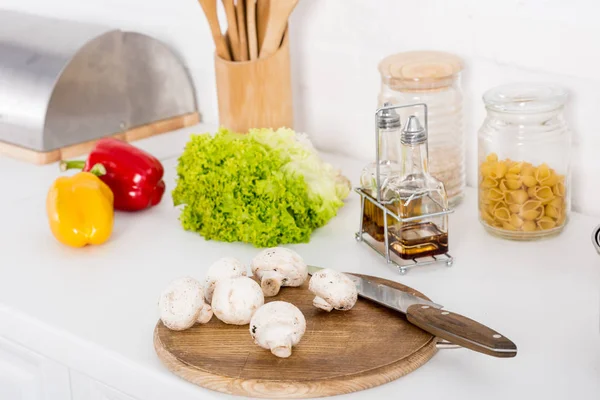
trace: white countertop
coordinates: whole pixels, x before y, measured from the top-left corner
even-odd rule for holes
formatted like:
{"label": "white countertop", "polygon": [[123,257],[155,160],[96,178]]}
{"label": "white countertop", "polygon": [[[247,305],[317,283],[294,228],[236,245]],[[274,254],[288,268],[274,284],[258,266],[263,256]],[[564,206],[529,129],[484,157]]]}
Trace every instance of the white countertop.
{"label": "white countertop", "polygon": [[[135,143],[159,157],[164,162],[168,192],[159,206],[138,214],[117,214],[113,237],[105,246],[70,249],[55,241],[48,228],[45,213],[45,194],[58,173],[56,164],[38,167],[0,157],[0,334],[139,399],[221,399],[231,397],[191,385],[166,371],[153,351],[152,335],[157,319],[157,295],[171,279],[188,274],[201,279],[210,262],[227,255],[249,261],[258,250],[248,245],[211,242],[181,228],[170,194],[174,186],[176,160],[191,132],[207,132],[215,127],[201,125]],[[573,213],[569,224],[561,236],[543,241],[523,243],[500,240],[486,234],[477,220],[475,189],[468,189],[463,203],[450,218],[450,251],[456,259],[453,267],[436,266],[414,269],[402,277],[366,246],[353,240],[359,217],[359,197],[353,193],[337,217],[313,235],[310,243],[292,246],[311,264],[384,277],[414,287],[449,309],[479,321],[505,334],[517,344],[519,352],[515,359],[497,359],[463,349],[440,351],[431,361],[418,370],[394,382],[362,392],[341,396],[345,399],[398,398],[414,395],[422,399],[588,399],[600,399],[600,257],[593,249],[590,236],[599,219]],[[364,163],[328,154],[325,158],[339,167],[355,182]]]}

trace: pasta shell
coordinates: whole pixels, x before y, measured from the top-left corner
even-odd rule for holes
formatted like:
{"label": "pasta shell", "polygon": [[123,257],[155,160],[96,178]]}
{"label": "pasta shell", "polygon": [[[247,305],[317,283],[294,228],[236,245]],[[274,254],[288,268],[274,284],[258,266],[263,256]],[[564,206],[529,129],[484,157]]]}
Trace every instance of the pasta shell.
{"label": "pasta shell", "polygon": [[557,208],[550,204],[547,204],[545,208],[545,216],[556,219],[559,217],[559,212]]}
{"label": "pasta shell", "polygon": [[504,179],[502,180],[501,180],[498,187],[503,192],[507,192],[508,190],[508,188],[506,186],[506,180]]}
{"label": "pasta shell", "polygon": [[525,211],[533,210],[537,209],[541,207],[541,202],[536,200],[529,200],[522,205],[521,209]]}
{"label": "pasta shell", "polygon": [[487,161],[490,162],[496,162],[498,161],[498,157],[496,153],[490,153],[486,158]]}
{"label": "pasta shell", "polygon": [[502,228],[506,230],[515,231],[518,229],[509,223],[505,222],[502,224]]}
{"label": "pasta shell", "polygon": [[551,173],[550,169],[547,164],[543,163],[536,169],[535,173],[535,177],[538,182],[541,183],[550,177]]}
{"label": "pasta shell", "polygon": [[527,192],[528,192],[529,197],[534,198],[536,197],[537,187],[538,186],[536,186],[528,188]]}
{"label": "pasta shell", "polygon": [[481,180],[485,179],[485,178],[490,176],[492,169],[492,165],[491,165],[487,163],[483,163],[480,168]]}
{"label": "pasta shell", "polygon": [[537,180],[532,176],[521,176],[521,180],[526,187],[531,188],[537,185]]}
{"label": "pasta shell", "polygon": [[490,177],[488,177],[484,179],[484,180],[481,184],[482,187],[485,188],[490,188],[497,187],[498,185],[498,181]]}
{"label": "pasta shell", "polygon": [[556,222],[551,218],[547,216],[541,217],[543,218],[538,219],[536,223],[540,230],[546,230],[554,228],[556,226]]}
{"label": "pasta shell", "polygon": [[506,173],[508,168],[506,164],[501,162],[497,163],[490,173],[490,177],[495,179],[499,179],[505,176]]}
{"label": "pasta shell", "polygon": [[546,204],[550,203],[554,198],[555,197],[553,193],[551,188],[546,186],[544,186],[537,189],[535,195],[536,193],[535,198],[540,201],[545,205]]}
{"label": "pasta shell", "polygon": [[521,183],[520,180],[508,179],[507,179],[505,183],[507,188],[510,190],[516,190],[520,188],[521,187]]}
{"label": "pasta shell", "polygon": [[505,202],[501,201],[494,204],[492,214],[494,214],[494,211],[499,208],[508,208],[508,206]]}
{"label": "pasta shell", "polygon": [[482,220],[491,225],[492,224],[494,223],[494,219],[492,215],[486,210],[482,210],[481,212],[481,216]]}
{"label": "pasta shell", "polygon": [[559,197],[556,197],[548,204],[558,209],[561,209],[563,206],[563,199]]}
{"label": "pasta shell", "polygon": [[505,196],[503,192],[497,188],[491,188],[487,193],[487,198],[492,201],[500,201],[505,199]]}
{"label": "pasta shell", "polygon": [[506,222],[510,221],[510,212],[507,208],[503,207],[500,207],[495,210],[493,215],[495,219],[496,219],[500,221]]}
{"label": "pasta shell", "polygon": [[520,176],[519,174],[507,173],[505,176],[507,180],[520,180]]}
{"label": "pasta shell", "polygon": [[512,214],[510,218],[510,223],[513,227],[518,228],[522,227],[522,226],[524,222],[518,215],[514,214]]}
{"label": "pasta shell", "polygon": [[559,178],[556,174],[552,173],[548,178],[540,182],[543,186],[553,186],[559,182]]}
{"label": "pasta shell", "polygon": [[511,212],[514,213],[519,213],[521,209],[521,205],[519,204],[510,204],[508,207]]}
{"label": "pasta shell", "polygon": [[541,213],[543,209],[540,202],[535,200],[529,200],[523,205],[520,211],[519,216],[525,220],[532,221],[540,217]]}
{"label": "pasta shell", "polygon": [[523,166],[523,163],[521,162],[512,163],[508,170],[508,173],[511,174],[520,175],[521,170]]}
{"label": "pasta shell", "polygon": [[516,191],[508,192],[511,200],[512,200],[510,204],[524,204],[529,198],[528,193],[524,190],[514,190]]}
{"label": "pasta shell", "polygon": [[562,182],[558,182],[553,186],[552,191],[556,196],[564,197],[566,192],[566,190],[564,185]]}
{"label": "pasta shell", "polygon": [[530,176],[534,177],[535,173],[535,168],[529,163],[523,163],[522,167],[521,168],[520,174],[522,177],[525,176]]}
{"label": "pasta shell", "polygon": [[536,230],[537,226],[535,222],[533,221],[524,221],[524,222],[521,228],[523,232],[531,232]]}

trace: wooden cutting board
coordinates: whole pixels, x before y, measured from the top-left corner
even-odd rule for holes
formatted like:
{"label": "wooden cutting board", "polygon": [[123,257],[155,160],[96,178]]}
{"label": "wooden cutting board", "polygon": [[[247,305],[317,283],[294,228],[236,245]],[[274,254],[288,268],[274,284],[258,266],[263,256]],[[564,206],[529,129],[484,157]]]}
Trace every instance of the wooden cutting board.
{"label": "wooden cutting board", "polygon": [[[344,312],[335,310],[330,313],[319,310],[312,305],[313,296],[308,290],[308,280],[301,288],[283,288],[277,297],[265,298],[266,302],[277,300],[287,301],[296,305],[304,313],[307,323],[306,332],[298,346],[294,347],[291,357],[284,359],[273,356],[270,352],[254,344],[249,332],[249,326],[226,325],[214,317],[208,324],[202,325],[197,324],[188,330],[179,332],[169,330],[159,320],[154,331],[154,345],[159,358],[169,370],[186,380],[203,387],[228,394],[267,398],[307,398],[329,396],[359,391],[386,383],[410,373],[428,361],[436,352],[436,337],[409,323],[403,315],[361,298],[352,310]],[[369,280],[387,284],[429,300],[422,294],[401,284],[367,275]]]}

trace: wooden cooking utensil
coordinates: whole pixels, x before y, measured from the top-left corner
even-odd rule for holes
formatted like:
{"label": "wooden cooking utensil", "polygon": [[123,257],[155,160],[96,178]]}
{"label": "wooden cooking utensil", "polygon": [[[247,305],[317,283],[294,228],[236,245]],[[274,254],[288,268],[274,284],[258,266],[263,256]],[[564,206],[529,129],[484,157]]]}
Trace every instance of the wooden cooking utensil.
{"label": "wooden cooking utensil", "polygon": [[[206,388],[230,394],[264,398],[311,398],[349,393],[384,384],[412,372],[427,362],[436,352],[437,338],[408,322],[404,315],[367,300],[360,298],[352,310],[325,312],[311,305],[315,295],[308,291],[308,281],[298,288],[283,288],[276,297],[266,298],[266,302],[278,300],[290,302],[298,307],[306,318],[307,328],[303,338],[288,359],[277,358],[268,351],[254,344],[249,333],[249,326],[226,325],[215,317],[207,324],[198,324],[185,331],[170,331],[159,320],[154,332],[154,346],[159,358],[170,371],[193,383]],[[423,294],[401,284],[374,277],[367,277],[372,281],[389,285],[427,299]]]}
{"label": "wooden cooking utensil", "polygon": [[232,54],[234,61],[241,61],[240,50],[239,34],[238,32],[236,14],[234,0],[222,0],[224,7],[227,19],[228,27],[228,35],[231,46]]}
{"label": "wooden cooking utensil", "polygon": [[276,52],[281,44],[284,32],[288,23],[288,18],[299,0],[278,0],[270,3],[269,12],[266,31],[263,43],[260,52],[260,58],[264,58]]}
{"label": "wooden cooking utensil", "polygon": [[268,21],[269,13],[270,0],[257,0],[256,14],[257,36],[258,42],[258,46],[259,54],[262,47],[266,31]]}
{"label": "wooden cooking utensil", "polygon": [[217,11],[217,4],[216,0],[198,0],[204,12],[207,19],[216,48],[217,55],[222,58],[229,61],[231,58],[224,36],[222,35],[220,25],[218,20]]}
{"label": "wooden cooking utensil", "polygon": [[249,56],[250,60],[254,60],[258,58],[258,44],[257,40],[256,17],[256,0],[246,0],[247,31],[249,52]]}
{"label": "wooden cooking utensil", "polygon": [[240,51],[240,57],[241,61],[248,61],[248,47],[246,27],[246,19],[245,4],[245,0],[237,0],[236,8],[237,18],[237,24],[239,37]]}

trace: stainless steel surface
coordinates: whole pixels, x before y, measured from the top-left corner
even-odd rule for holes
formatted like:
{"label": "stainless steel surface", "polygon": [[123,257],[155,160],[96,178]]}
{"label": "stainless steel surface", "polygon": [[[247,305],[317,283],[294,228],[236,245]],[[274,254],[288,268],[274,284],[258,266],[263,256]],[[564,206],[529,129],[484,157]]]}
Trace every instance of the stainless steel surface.
{"label": "stainless steel surface", "polygon": [[594,229],[592,236],[592,241],[595,248],[598,253],[600,254],[600,225]]}
{"label": "stainless steel surface", "polygon": [[[421,298],[407,292],[402,291],[383,284],[376,283],[350,273],[345,273],[355,284],[357,288],[359,296],[400,312],[405,313],[410,306],[416,304],[428,305],[435,308],[441,309],[443,306]],[[307,270],[311,276],[324,268],[310,265]]]}
{"label": "stainless steel surface", "polygon": [[411,145],[415,145],[423,143],[427,140],[427,131],[424,129],[419,120],[416,116],[413,115],[409,117],[404,129],[402,131],[401,140],[403,144]]}
{"label": "stainless steel surface", "polygon": [[391,287],[386,285],[376,283],[360,277],[351,274],[347,274],[354,282],[361,297],[365,298],[389,308],[404,313],[406,313],[408,309],[411,305],[418,304],[428,305],[435,308],[442,308],[443,306],[437,304],[423,299],[411,294]]}
{"label": "stainless steel surface", "polygon": [[[378,125],[379,129],[392,129],[401,127],[401,122],[399,114],[395,110],[391,108],[385,108],[379,116]],[[388,102],[384,103],[384,107],[390,107],[393,105]]]}
{"label": "stainless steel surface", "polygon": [[459,349],[463,348],[462,346],[454,344],[448,341],[441,339],[436,343],[436,348],[439,349]]}
{"label": "stainless steel surface", "polygon": [[197,109],[193,84],[184,66],[167,46],[152,38],[138,33],[110,29],[106,27],[32,15],[18,12],[0,10],[0,140],[38,151],[47,151],[117,133],[134,127],[193,112]]}

